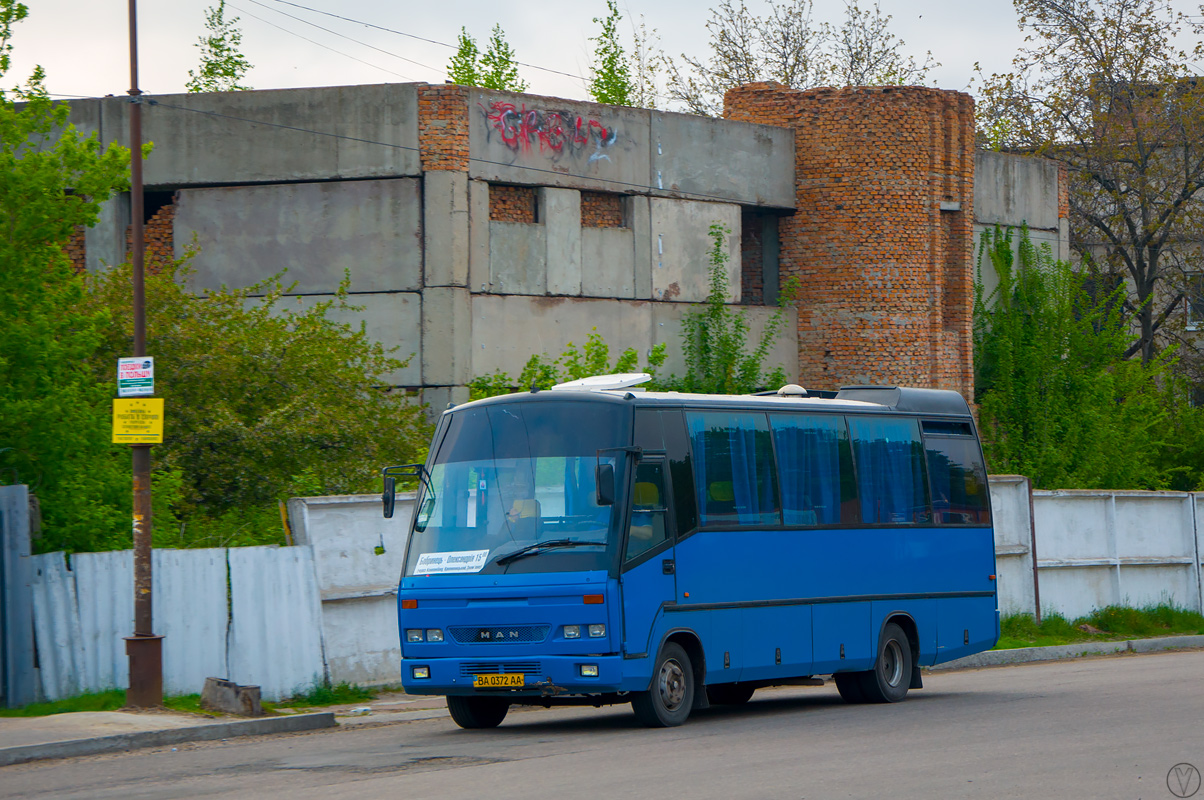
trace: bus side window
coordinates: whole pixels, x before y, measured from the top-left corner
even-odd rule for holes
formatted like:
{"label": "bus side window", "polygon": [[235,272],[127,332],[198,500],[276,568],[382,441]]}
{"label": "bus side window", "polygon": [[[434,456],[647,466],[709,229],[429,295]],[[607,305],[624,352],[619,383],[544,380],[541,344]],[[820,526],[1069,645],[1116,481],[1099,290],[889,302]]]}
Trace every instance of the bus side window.
{"label": "bus side window", "polygon": [[969,432],[969,425],[965,426],[967,435],[945,435],[945,431],[928,422],[924,422],[925,445],[935,521],[942,524],[990,524],[990,511],[988,499],[986,470],[981,457],[978,442]]}
{"label": "bus side window", "polygon": [[843,416],[837,415],[769,414],[776,450],[784,519],[784,524],[808,526],[858,523],[857,493],[848,434]]}
{"label": "bus side window", "polygon": [[652,462],[643,462],[637,465],[632,497],[632,510],[625,557],[629,561],[666,541],[668,535],[665,520],[666,514],[663,465],[660,461]]}
{"label": "bus side window", "polygon": [[918,421],[914,419],[855,415],[850,414],[847,418],[856,466],[862,522],[866,524],[927,524],[932,521],[924,470],[923,447],[921,441]]}
{"label": "bus side window", "polygon": [[706,412],[687,411],[686,417],[691,443],[695,484],[700,507],[701,525],[716,524],[755,526],[781,524],[771,434],[766,416],[762,413],[738,411]]}

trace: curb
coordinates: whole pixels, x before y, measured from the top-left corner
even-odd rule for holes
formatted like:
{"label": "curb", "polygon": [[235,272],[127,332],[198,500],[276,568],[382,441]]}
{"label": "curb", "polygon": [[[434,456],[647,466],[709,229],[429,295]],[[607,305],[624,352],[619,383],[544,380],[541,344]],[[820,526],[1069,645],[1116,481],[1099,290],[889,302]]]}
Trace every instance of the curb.
{"label": "curb", "polygon": [[0,767],[38,760],[83,756],[141,748],[247,736],[298,732],[333,727],[337,724],[333,711],[289,716],[235,721],[153,731],[146,731],[91,738],[0,748]]}
{"label": "curb", "polygon": [[1125,652],[1142,653],[1156,652],[1170,649],[1204,647],[1204,635],[1190,635],[1110,642],[1094,642],[1057,646],[1021,648],[987,651],[929,667],[932,671],[984,667],[1057,660],[1092,655],[1105,655]]}

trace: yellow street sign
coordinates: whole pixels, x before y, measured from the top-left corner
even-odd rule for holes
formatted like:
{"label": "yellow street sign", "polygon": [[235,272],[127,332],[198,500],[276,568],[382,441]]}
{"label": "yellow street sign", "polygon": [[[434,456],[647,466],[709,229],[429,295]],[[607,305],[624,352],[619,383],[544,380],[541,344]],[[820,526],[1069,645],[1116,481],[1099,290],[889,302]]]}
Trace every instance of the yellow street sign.
{"label": "yellow street sign", "polygon": [[113,400],[113,443],[136,444],[152,444],[163,443],[164,398],[143,398],[119,398]]}

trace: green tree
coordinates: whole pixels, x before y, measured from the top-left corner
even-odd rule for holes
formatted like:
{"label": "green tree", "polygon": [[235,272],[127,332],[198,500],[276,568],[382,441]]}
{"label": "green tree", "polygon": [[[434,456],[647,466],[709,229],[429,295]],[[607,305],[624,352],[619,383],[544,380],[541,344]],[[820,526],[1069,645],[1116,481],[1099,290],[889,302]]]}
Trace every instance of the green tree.
{"label": "green tree", "polygon": [[[239,290],[222,289],[197,295],[184,288],[190,272],[186,260],[147,277],[147,334],[156,358],[158,392],[167,399],[164,444],[155,448],[157,470],[179,476],[178,495],[171,499],[179,518],[214,517],[235,509],[273,508],[278,500],[299,494],[340,494],[378,490],[378,470],[382,464],[421,460],[429,433],[421,408],[400,392],[384,391],[385,374],[404,365],[367,337],[362,327],[332,321],[331,313],[359,310],[346,303],[346,279],[335,298],[294,311],[278,279]],[[132,338],[132,318],[125,300],[131,269],[127,264],[91,278],[88,301],[112,311],[103,344],[91,362],[101,377]]]}
{"label": "green tree", "polygon": [[205,26],[208,31],[207,35],[200,37],[196,46],[201,50],[201,62],[198,71],[189,70],[189,81],[185,84],[188,92],[211,92],[245,90],[253,87],[240,84],[252,66],[241,52],[242,32],[237,26],[239,18],[225,19],[225,0],[219,0],[218,4],[205,10]]}
{"label": "green tree", "polygon": [[[1147,364],[1124,359],[1129,335],[1119,310],[1118,295],[1093,299],[1068,263],[1055,260],[1048,246],[1035,247],[1023,229],[1015,249],[1013,231],[986,231],[980,246],[974,310],[974,349],[976,396],[988,466],[993,472],[1029,475],[1037,488],[1157,489],[1165,487],[1172,478],[1166,457],[1178,386],[1171,378],[1169,353]],[[998,287],[985,297],[982,273],[985,258],[999,277]]]}
{"label": "green tree", "polygon": [[770,386],[779,387],[786,382],[784,371],[780,366],[765,374],[764,361],[785,320],[784,307],[797,295],[795,286],[788,283],[781,295],[780,308],[767,322],[758,341],[751,351],[746,353],[750,327],[746,312],[733,310],[727,305],[729,292],[727,266],[730,257],[727,248],[727,239],[732,231],[717,221],[708,228],[713,245],[710,252],[709,293],[701,310],[688,312],[682,319],[682,334],[686,373],[676,388],[689,392],[738,394],[747,393]]}
{"label": "green tree", "polygon": [[590,38],[596,45],[588,88],[590,94],[596,102],[625,106],[633,105],[635,91],[628,62],[618,34],[618,24],[621,19],[615,0],[607,0],[609,14],[604,18],[594,18],[593,22],[603,26],[599,36]]}
{"label": "green tree", "polygon": [[[112,388],[96,383],[86,362],[98,345],[109,312],[83,302],[83,278],[76,274],[63,249],[73,235],[96,222],[101,203],[128,186],[129,150],[116,146],[102,147],[95,135],[83,137],[68,123],[69,107],[51,103],[45,91],[43,71],[38,67],[23,88],[0,94],[0,267],[5,291],[0,292],[0,482],[28,483],[40,501],[46,542],[78,541],[89,547],[107,546],[123,536],[129,542],[131,496],[128,449],[119,461],[110,442]],[[0,0],[0,80],[10,64],[12,26],[27,16],[27,7],[12,0]]]}
{"label": "green tree", "polygon": [[494,25],[486,51],[481,58],[479,73],[482,88],[513,92],[524,92],[528,88],[526,83],[519,77],[516,57],[511,47],[505,39],[505,35],[500,25]]}
{"label": "green tree", "polygon": [[462,27],[458,40],[457,52],[450,59],[448,67],[448,79],[455,84],[469,86],[481,86],[481,78],[478,65],[479,55],[479,50],[475,41],[467,32],[466,28]]}
{"label": "green tree", "polygon": [[[1164,0],[1013,0],[1029,43],[1013,59],[1013,72],[986,78],[978,103],[980,137],[998,147],[1042,155],[1066,165],[1070,181],[1071,244],[1086,270],[1127,284],[1131,290],[1123,303],[1137,333],[1125,352],[1152,362],[1182,304],[1182,275],[1198,257],[1201,224],[1198,198],[1204,185],[1204,84],[1193,74],[1203,53],[1204,22],[1177,14]],[[1197,41],[1191,54],[1183,52],[1175,42],[1185,32]]]}

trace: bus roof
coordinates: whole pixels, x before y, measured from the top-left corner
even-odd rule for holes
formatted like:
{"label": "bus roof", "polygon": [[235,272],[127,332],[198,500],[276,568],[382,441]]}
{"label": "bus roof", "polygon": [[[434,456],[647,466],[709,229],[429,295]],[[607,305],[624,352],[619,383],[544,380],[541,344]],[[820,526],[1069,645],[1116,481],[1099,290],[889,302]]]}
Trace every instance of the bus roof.
{"label": "bus roof", "polygon": [[531,400],[536,401],[586,397],[605,398],[612,402],[633,402],[639,405],[738,407],[785,408],[807,407],[817,410],[871,412],[875,410],[887,410],[903,413],[965,417],[971,415],[967,402],[959,393],[947,390],[892,386],[844,386],[834,397],[757,395],[698,394],[675,392],[644,391],[637,389],[597,389],[583,386],[497,396],[476,401],[470,404]]}

